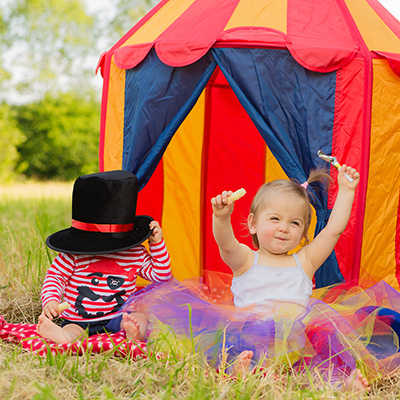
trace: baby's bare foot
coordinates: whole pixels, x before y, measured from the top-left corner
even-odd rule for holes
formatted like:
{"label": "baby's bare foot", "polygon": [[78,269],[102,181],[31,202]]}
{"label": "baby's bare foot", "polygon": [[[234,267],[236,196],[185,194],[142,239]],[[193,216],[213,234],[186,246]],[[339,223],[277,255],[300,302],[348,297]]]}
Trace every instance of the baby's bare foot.
{"label": "baby's bare foot", "polygon": [[69,343],[71,340],[70,336],[64,331],[64,329],[57,325],[49,319],[43,314],[39,316],[39,321],[37,325],[36,332],[44,338],[49,339],[58,344],[65,343]]}
{"label": "baby's bare foot", "polygon": [[141,339],[140,330],[140,326],[138,322],[131,314],[125,313],[124,313],[122,317],[121,328],[125,330],[127,339],[133,340],[134,341],[139,340]]}
{"label": "baby's bare foot", "polygon": [[363,392],[363,393],[371,391],[370,390],[370,386],[367,380],[362,374],[360,370],[356,369],[354,369],[346,380],[344,381],[343,386],[343,390],[346,391]]}
{"label": "baby's bare foot", "polygon": [[234,377],[242,376],[242,377],[248,374],[250,365],[253,355],[253,351],[244,351],[239,354],[239,355],[235,361],[233,366],[232,375]]}

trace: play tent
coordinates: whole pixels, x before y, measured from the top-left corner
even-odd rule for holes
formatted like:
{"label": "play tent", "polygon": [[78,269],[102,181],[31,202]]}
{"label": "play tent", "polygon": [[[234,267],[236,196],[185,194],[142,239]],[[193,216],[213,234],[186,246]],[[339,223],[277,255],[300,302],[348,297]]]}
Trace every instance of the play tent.
{"label": "play tent", "polygon": [[[99,65],[104,80],[101,116],[100,149],[100,170],[125,169],[136,173],[141,183],[137,213],[149,214],[161,222],[171,258],[174,275],[179,279],[201,275],[208,270],[230,272],[221,260],[212,236],[210,198],[226,189],[245,188],[248,194],[235,204],[233,223],[238,239],[251,244],[244,225],[252,197],[264,181],[284,176],[304,183],[311,168],[325,165],[317,156],[318,148],[359,169],[361,176],[349,224],[331,256],[316,274],[316,286],[322,286],[345,280],[364,284],[382,279],[398,289],[400,280],[400,214],[399,210],[400,122],[400,23],[376,0],[163,0],[100,58]],[[311,188],[316,216],[316,233],[326,224],[337,190],[335,182],[326,193],[317,187]]]}

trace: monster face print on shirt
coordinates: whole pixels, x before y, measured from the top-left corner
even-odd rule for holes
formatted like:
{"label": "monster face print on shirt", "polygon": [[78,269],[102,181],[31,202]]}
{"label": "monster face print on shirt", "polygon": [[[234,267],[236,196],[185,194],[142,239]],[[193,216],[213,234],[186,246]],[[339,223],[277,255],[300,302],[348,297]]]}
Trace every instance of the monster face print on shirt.
{"label": "monster face print on shirt", "polygon": [[136,281],[138,276],[150,282],[162,282],[171,279],[170,259],[164,241],[157,244],[149,243],[149,252],[143,245],[119,252],[99,255],[78,255],[63,253],[58,254],[46,274],[41,294],[42,304],[46,305],[49,301],[68,302],[71,306],[61,314],[61,318],[70,321],[87,321],[91,319],[95,322],[110,319],[123,302],[138,289]]}
{"label": "monster face print on shirt", "polygon": [[113,260],[102,259],[92,263],[88,268],[85,268],[84,273],[86,280],[77,286],[76,290],[78,295],[75,304],[75,308],[81,318],[88,319],[101,317],[116,312],[121,307],[124,302],[123,296],[127,291],[120,289],[129,278],[126,270]]}

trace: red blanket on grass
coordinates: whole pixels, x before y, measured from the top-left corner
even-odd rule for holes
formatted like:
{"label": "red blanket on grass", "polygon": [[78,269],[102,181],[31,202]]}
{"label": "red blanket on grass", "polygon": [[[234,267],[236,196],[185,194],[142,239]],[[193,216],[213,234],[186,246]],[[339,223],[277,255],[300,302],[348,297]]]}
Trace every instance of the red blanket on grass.
{"label": "red blanket on grass", "polygon": [[61,353],[78,354],[83,354],[87,352],[96,353],[100,353],[108,351],[114,351],[117,356],[127,357],[128,356],[134,359],[138,357],[142,358],[146,357],[147,348],[145,342],[134,343],[126,339],[124,331],[109,334],[104,333],[91,336],[86,339],[72,343],[62,344],[57,344],[49,340],[38,336],[36,332],[36,324],[9,324],[5,321],[3,316],[0,315],[0,339],[10,342],[20,344],[25,350],[33,352],[41,356],[45,356],[49,351],[53,354]]}

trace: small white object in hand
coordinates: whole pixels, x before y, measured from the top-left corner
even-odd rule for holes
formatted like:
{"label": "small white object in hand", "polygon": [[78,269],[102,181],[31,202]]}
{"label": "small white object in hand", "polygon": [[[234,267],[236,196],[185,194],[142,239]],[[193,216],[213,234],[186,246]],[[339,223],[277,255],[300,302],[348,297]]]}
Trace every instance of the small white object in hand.
{"label": "small white object in hand", "polygon": [[244,188],[242,188],[231,194],[233,195],[228,196],[227,201],[228,202],[235,201],[239,199],[245,195],[246,193],[246,192]]}
{"label": "small white object in hand", "polygon": [[64,302],[58,305],[58,309],[59,313],[61,313],[65,310],[70,307],[70,304],[68,302]]}

